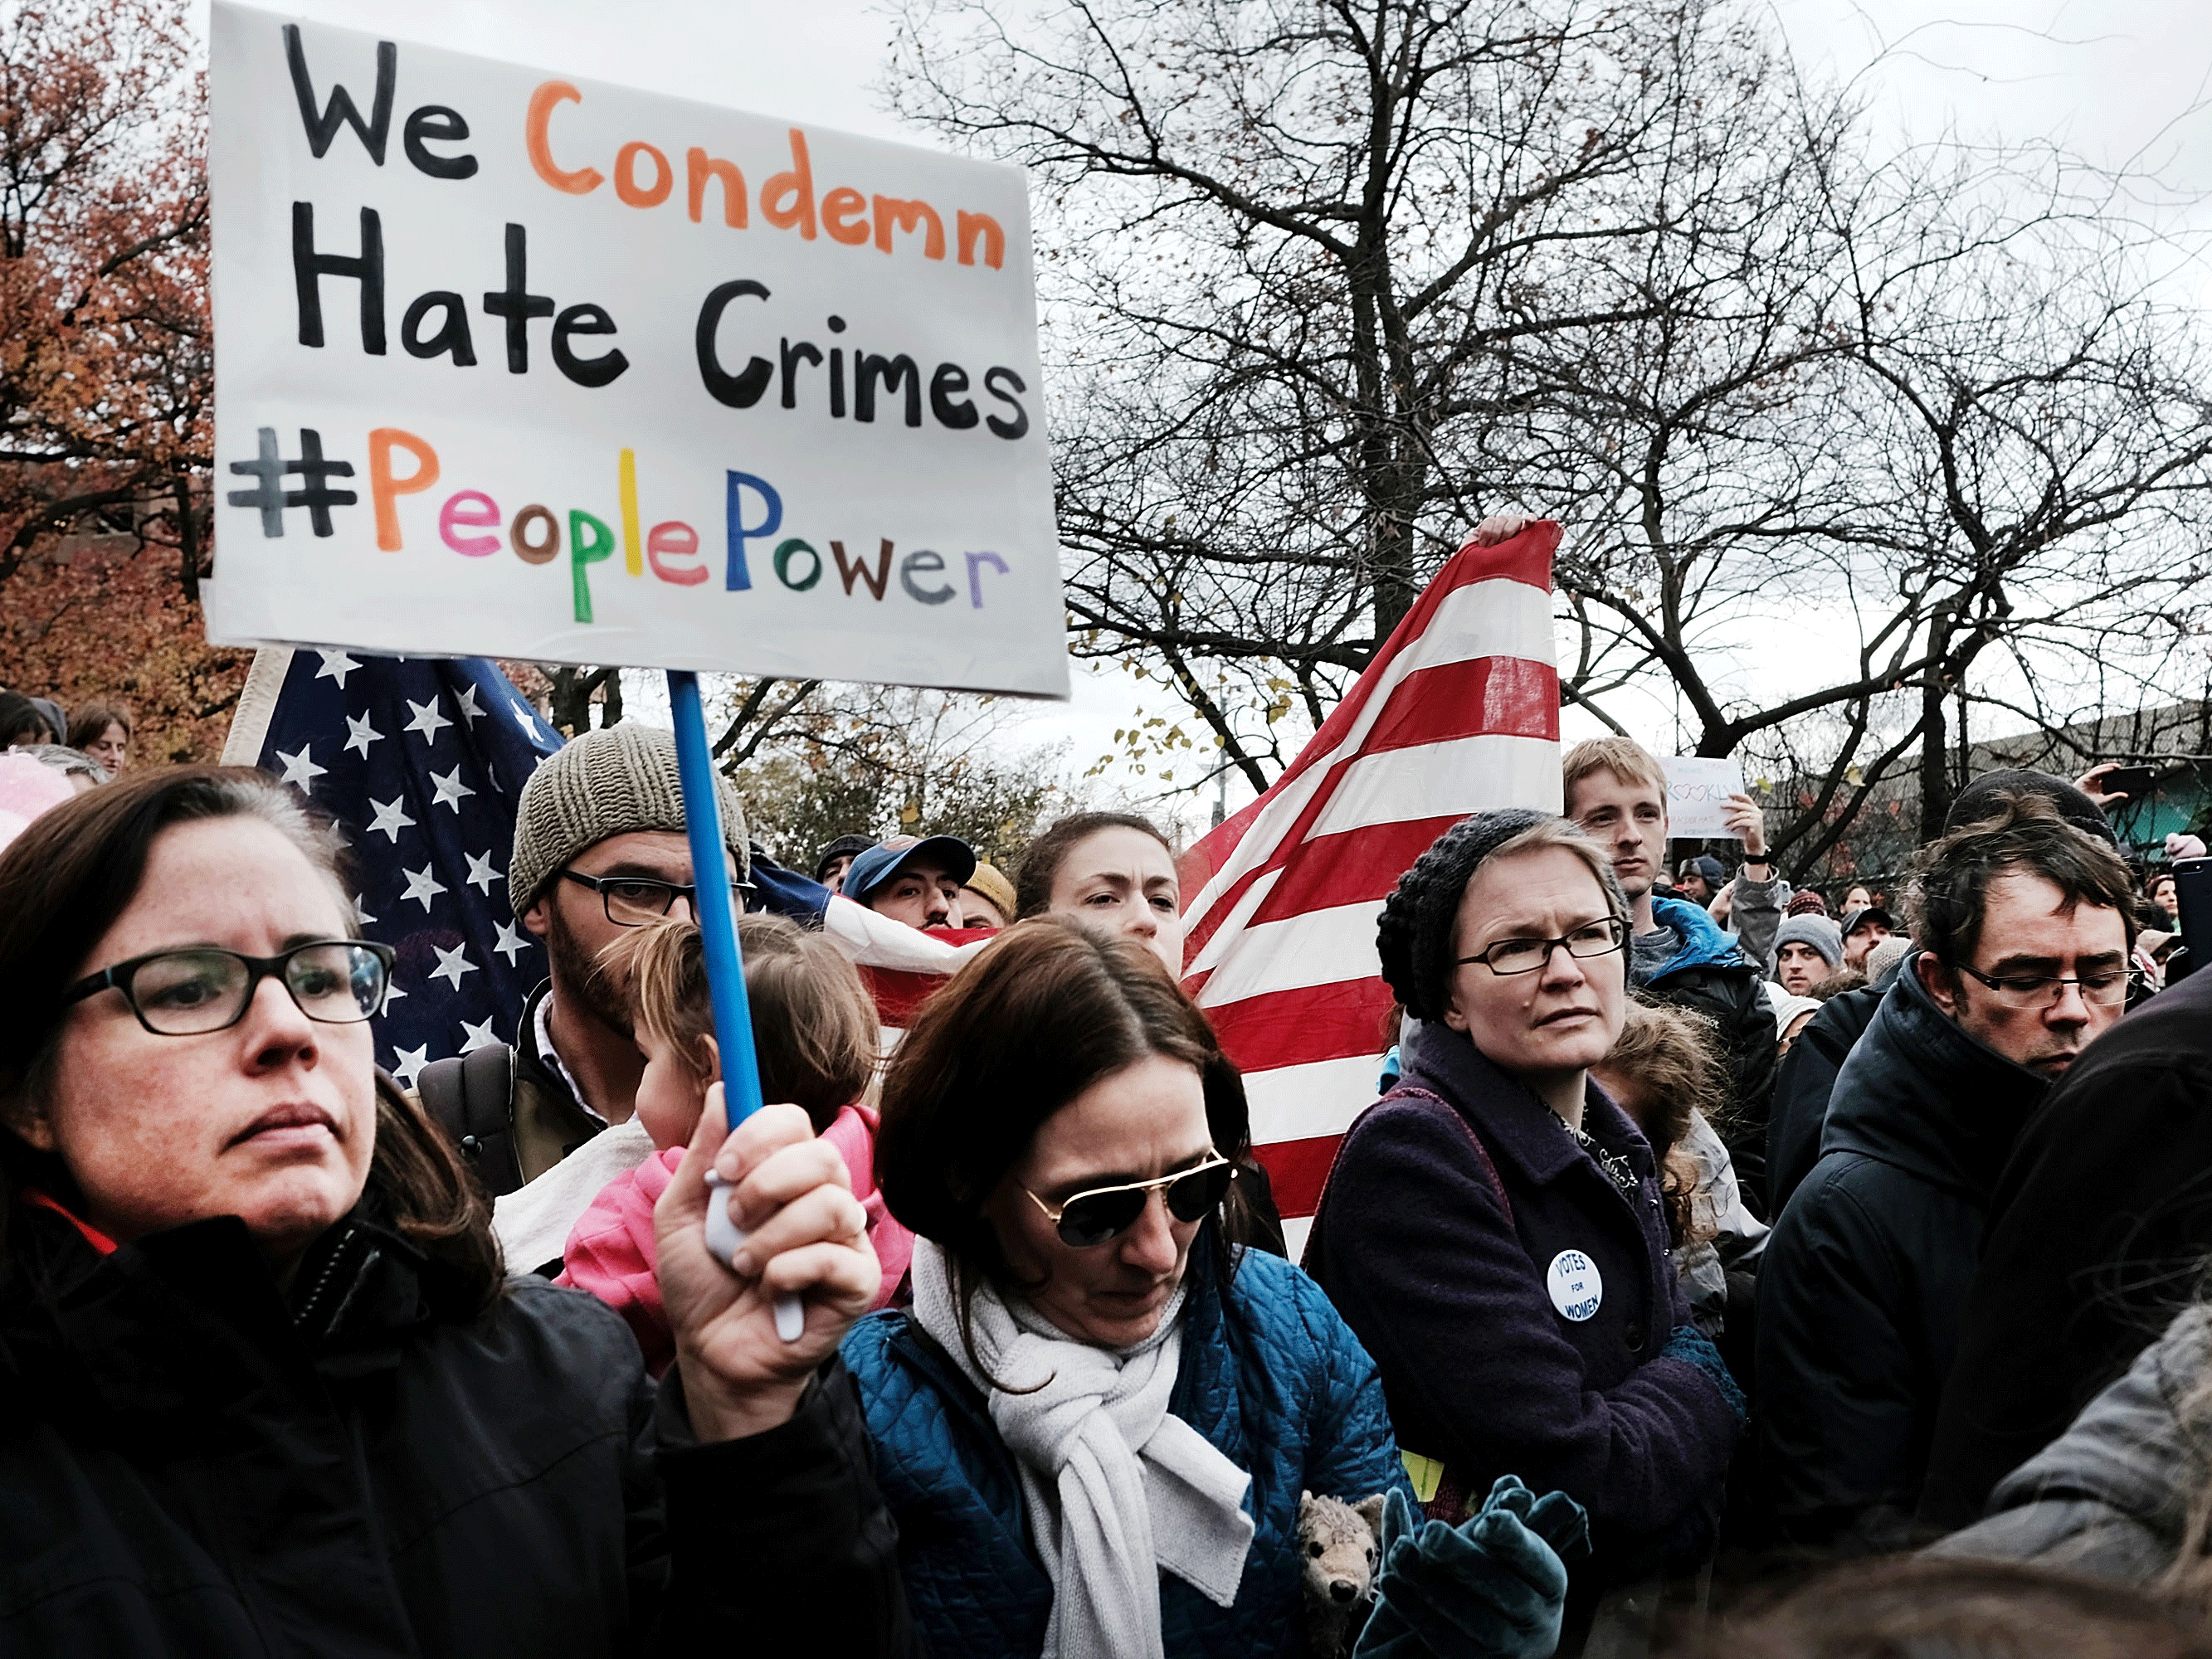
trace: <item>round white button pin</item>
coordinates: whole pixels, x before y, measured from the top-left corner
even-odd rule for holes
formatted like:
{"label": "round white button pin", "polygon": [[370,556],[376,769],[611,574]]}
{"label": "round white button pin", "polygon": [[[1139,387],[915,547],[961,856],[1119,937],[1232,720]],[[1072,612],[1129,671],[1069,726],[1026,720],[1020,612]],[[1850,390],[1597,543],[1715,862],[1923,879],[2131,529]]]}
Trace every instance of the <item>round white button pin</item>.
{"label": "round white button pin", "polygon": [[1560,1251],[1552,1261],[1547,1273],[1547,1287],[1553,1304],[1561,1316],[1572,1322],[1583,1322],[1592,1317],[1601,1305],[1603,1292],[1601,1276],[1595,1263],[1583,1253],[1572,1249]]}

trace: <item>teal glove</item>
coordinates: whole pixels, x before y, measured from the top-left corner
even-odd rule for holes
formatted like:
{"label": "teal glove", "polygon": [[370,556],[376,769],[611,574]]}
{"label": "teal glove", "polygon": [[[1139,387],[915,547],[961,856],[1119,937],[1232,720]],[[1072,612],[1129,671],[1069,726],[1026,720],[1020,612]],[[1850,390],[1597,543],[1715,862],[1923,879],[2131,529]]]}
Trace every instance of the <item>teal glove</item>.
{"label": "teal glove", "polygon": [[1741,1391],[1714,1344],[1694,1324],[1686,1323],[1674,1331],[1656,1358],[1677,1359],[1699,1369],[1712,1381],[1733,1413],[1739,1430],[1747,1423],[1747,1404]]}
{"label": "teal glove", "polygon": [[1353,1650],[1353,1659],[1546,1659],[1558,1646],[1567,1581],[1564,1556],[1577,1555],[1588,1547],[1588,1520],[1581,1506],[1559,1492],[1538,1498],[1515,1476],[1500,1477],[1480,1511],[1457,1528],[1440,1521],[1420,1522],[1401,1491],[1394,1491],[1386,1504],[1376,1603]]}

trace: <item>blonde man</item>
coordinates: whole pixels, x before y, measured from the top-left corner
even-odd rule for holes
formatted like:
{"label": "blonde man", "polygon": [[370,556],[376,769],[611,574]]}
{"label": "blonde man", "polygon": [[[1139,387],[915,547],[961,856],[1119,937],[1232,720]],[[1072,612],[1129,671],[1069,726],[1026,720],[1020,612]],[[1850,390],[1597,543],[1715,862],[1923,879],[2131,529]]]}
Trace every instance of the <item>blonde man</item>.
{"label": "blonde man", "polygon": [[[1657,896],[1653,887],[1668,865],[1668,799],[1664,772],[1656,758],[1631,740],[1617,737],[1583,741],[1568,750],[1563,760],[1565,811],[1605,851],[1631,907],[1630,981],[1648,997],[1683,1009],[1711,1023],[1728,1062],[1733,1097],[1723,1136],[1747,1194],[1764,1192],[1765,1125],[1777,1068],[1778,1033],[1758,962],[1702,908],[1682,900]],[[1731,819],[1745,838],[1747,867],[1735,898],[1741,915],[1757,902],[1771,907],[1772,869],[1765,856],[1763,816],[1747,795],[1735,801]]]}

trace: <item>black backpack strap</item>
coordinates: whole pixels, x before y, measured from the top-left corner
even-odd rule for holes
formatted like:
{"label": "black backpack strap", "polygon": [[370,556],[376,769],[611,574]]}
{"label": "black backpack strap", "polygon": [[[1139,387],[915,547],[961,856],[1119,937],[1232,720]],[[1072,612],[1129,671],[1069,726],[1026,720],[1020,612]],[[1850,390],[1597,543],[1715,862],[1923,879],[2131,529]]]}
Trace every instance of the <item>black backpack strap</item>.
{"label": "black backpack strap", "polygon": [[524,1185],[513,1129],[514,1048],[505,1044],[490,1044],[463,1055],[431,1062],[418,1074],[416,1092],[425,1111],[457,1146],[472,1172],[495,1198]]}

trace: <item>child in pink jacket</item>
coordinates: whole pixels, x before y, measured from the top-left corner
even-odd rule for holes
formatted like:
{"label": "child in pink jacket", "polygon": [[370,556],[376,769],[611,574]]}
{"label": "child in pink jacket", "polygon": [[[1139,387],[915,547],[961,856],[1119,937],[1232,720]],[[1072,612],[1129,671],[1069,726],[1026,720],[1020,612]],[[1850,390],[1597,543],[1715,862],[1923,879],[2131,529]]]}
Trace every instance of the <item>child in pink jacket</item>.
{"label": "child in pink jacket", "polygon": [[[656,1154],[604,1187],[569,1234],[557,1283],[584,1289],[614,1308],[631,1325],[652,1374],[659,1376],[673,1357],[672,1336],[655,1279],[654,1205],[679,1165],[720,1066],[697,924],[678,918],[627,933],[608,950],[605,967],[627,990],[638,1045],[647,1063],[636,1092],[636,1118],[652,1138]],[[886,1210],[873,1178],[874,1111],[860,1101],[879,1060],[876,1010],[854,965],[828,940],[776,915],[741,916],[738,933],[764,1100],[798,1103],[845,1161],[884,1274],[876,1306],[887,1304],[907,1270],[914,1238]]]}

